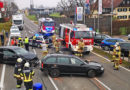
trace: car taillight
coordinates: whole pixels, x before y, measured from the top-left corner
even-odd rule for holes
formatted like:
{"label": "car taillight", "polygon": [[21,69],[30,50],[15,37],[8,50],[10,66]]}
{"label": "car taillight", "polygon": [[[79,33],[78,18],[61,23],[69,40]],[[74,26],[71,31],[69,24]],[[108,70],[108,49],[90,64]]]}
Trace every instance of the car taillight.
{"label": "car taillight", "polygon": [[42,65],[42,69],[44,67],[44,63],[42,61],[41,67]]}
{"label": "car taillight", "polygon": [[104,44],[104,42],[101,42],[101,44]]}

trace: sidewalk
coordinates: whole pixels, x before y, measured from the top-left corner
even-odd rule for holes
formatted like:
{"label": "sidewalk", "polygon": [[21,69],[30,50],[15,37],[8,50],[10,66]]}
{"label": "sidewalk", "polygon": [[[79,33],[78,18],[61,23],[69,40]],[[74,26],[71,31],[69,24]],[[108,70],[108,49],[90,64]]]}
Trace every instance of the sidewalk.
{"label": "sidewalk", "polygon": [[[94,46],[94,47],[99,49],[110,54],[112,55],[113,53],[113,51],[108,51],[102,50],[103,49],[99,46]],[[121,57],[123,61],[124,60],[128,62],[130,62],[130,58],[129,60],[128,57]]]}

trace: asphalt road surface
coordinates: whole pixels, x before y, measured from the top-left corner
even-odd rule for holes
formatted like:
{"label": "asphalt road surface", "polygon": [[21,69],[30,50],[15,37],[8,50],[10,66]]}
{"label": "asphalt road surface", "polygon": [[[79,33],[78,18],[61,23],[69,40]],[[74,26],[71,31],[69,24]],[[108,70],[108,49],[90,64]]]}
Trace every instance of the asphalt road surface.
{"label": "asphalt road surface", "polygon": [[[130,90],[130,70],[120,67],[120,70],[118,71],[113,70],[113,63],[110,62],[104,58],[92,52],[88,55],[86,55],[83,57],[85,61],[87,58],[87,60],[96,61],[100,63],[104,66],[105,70],[104,74],[101,76],[93,78],[89,78],[85,76],[73,75],[63,75],[58,78],[52,78],[49,76],[47,76],[37,68],[33,69],[35,70],[35,75],[33,80],[35,84],[36,83],[39,82],[43,84],[43,90]],[[16,84],[16,80],[13,77],[14,66],[8,65],[6,65],[0,64],[0,85],[1,90],[18,90],[16,89],[15,88]],[[31,21],[25,17],[24,16],[25,22],[25,27],[23,31],[21,32],[23,37],[27,36],[29,37],[31,36],[38,31],[38,26]],[[41,49],[36,48],[32,50],[30,46],[30,51],[35,53],[39,57],[40,61],[42,57]],[[70,54],[70,52],[68,51],[62,51],[62,53],[66,54]],[[22,89],[20,90],[24,90],[24,85],[22,85]],[[51,53],[54,51],[50,50],[49,49],[49,53]],[[3,67],[4,69],[5,67],[5,73],[4,71]]]}

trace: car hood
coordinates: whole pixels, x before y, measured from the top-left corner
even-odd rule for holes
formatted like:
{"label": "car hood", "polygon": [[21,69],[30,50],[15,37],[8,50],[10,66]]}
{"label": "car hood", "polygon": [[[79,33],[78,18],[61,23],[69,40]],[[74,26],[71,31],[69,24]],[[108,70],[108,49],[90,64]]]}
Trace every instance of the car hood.
{"label": "car hood", "polygon": [[25,54],[21,54],[20,56],[27,60],[33,60],[38,57],[33,53],[29,52]]}
{"label": "car hood", "polygon": [[92,61],[91,61],[87,64],[94,66],[96,66],[101,67],[102,65],[96,62]]}

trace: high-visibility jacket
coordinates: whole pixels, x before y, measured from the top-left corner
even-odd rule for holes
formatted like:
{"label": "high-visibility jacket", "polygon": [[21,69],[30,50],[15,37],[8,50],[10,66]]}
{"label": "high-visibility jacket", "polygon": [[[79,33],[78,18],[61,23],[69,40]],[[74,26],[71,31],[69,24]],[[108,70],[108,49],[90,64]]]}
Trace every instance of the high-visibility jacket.
{"label": "high-visibility jacket", "polygon": [[20,74],[22,71],[23,67],[23,63],[21,62],[22,63],[17,63],[15,64],[14,75],[15,78],[20,78],[21,77]]}
{"label": "high-visibility jacket", "polygon": [[27,38],[25,38],[25,42],[24,40],[25,44],[29,43],[29,39]]}
{"label": "high-visibility jacket", "polygon": [[20,72],[20,76],[23,77],[24,82],[31,82],[33,77],[35,73],[34,72],[31,68],[24,68],[22,72],[21,74]]}
{"label": "high-visibility jacket", "polygon": [[33,40],[36,40],[36,36],[33,36]]}
{"label": "high-visibility jacket", "polygon": [[11,46],[17,46],[18,43],[17,40],[11,40]]}

